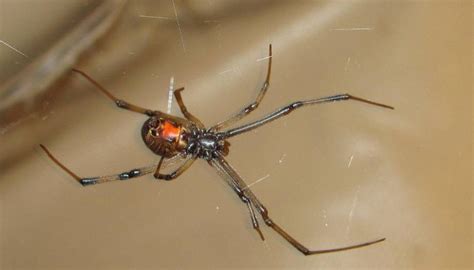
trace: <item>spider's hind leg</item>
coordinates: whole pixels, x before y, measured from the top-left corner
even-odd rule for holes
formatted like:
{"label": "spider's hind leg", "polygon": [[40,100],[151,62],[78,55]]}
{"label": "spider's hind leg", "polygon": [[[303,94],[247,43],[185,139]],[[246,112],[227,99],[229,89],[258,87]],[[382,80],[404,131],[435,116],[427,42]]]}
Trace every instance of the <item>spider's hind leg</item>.
{"label": "spider's hind leg", "polygon": [[[385,238],[378,239],[376,240],[353,245],[337,248],[317,250],[311,250],[307,248],[274,222],[269,216],[268,210],[263,205],[257,198],[253,192],[248,187],[248,186],[238,174],[222,156],[220,156],[215,159],[209,161],[210,165],[217,169],[217,170],[224,178],[224,179],[244,202],[249,201],[252,206],[254,206],[257,211],[261,216],[267,226],[271,228],[304,255],[310,255],[334,252],[348,250],[367,246],[384,241]],[[256,215],[252,215],[253,211],[251,211],[251,217]]]}
{"label": "spider's hind leg", "polygon": [[254,206],[253,205],[250,200],[250,199],[243,195],[244,196],[241,196],[242,201],[247,205],[249,212],[253,228],[255,229],[261,238],[262,241],[266,240],[265,239],[260,229],[260,227],[257,218],[253,209]]}
{"label": "spider's hind leg", "polygon": [[76,180],[79,183],[84,186],[98,184],[112,181],[121,180],[127,180],[145,175],[151,173],[155,170],[155,165],[139,168],[134,169],[117,174],[109,175],[105,176],[89,177],[84,178],[79,176],[73,172],[58,160],[44,145],[40,144],[40,146],[50,159],[63,170]]}

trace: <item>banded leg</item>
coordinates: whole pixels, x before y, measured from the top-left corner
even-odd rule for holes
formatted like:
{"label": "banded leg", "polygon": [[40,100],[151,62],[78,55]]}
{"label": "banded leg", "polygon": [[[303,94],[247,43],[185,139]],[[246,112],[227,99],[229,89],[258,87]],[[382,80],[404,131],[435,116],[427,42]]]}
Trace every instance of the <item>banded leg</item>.
{"label": "banded leg", "polygon": [[310,255],[326,253],[335,252],[353,249],[371,245],[386,240],[383,238],[359,244],[347,246],[339,248],[316,250],[311,250],[307,248],[276,224],[268,215],[268,211],[248,187],[248,186],[232,167],[222,156],[219,156],[209,162],[219,172],[238,195],[242,194],[249,199],[252,204],[260,214],[266,225],[270,227],[294,247],[299,251],[305,255]]}
{"label": "banded leg", "polygon": [[265,95],[267,90],[269,86],[271,72],[272,58],[272,46],[270,43],[269,47],[269,51],[267,72],[266,79],[263,85],[260,90],[258,95],[255,101],[247,106],[239,112],[228,119],[218,123],[211,128],[211,130],[217,131],[238,121],[249,114],[257,108]]}
{"label": "banded leg", "polygon": [[54,156],[52,154],[44,145],[40,144],[40,146],[50,159],[55,163],[78,182],[84,186],[103,183],[112,181],[121,180],[128,180],[132,178],[136,178],[144,175],[149,174],[155,171],[156,165],[153,165],[135,169],[130,170],[122,173],[104,176],[92,177],[83,178],[79,176],[73,172],[63,164]]}
{"label": "banded leg", "polygon": [[234,180],[234,178],[229,177],[225,177],[227,176],[226,171],[225,171],[219,167],[221,166],[213,160],[209,161],[208,160],[209,166],[210,165],[215,168],[218,172],[222,173],[224,175],[222,175],[226,181],[231,187],[237,195],[247,206],[250,216],[253,228],[255,229],[263,241],[265,240],[265,239],[260,229],[259,223],[256,217],[254,209],[252,209],[256,206],[252,203],[252,200],[245,195],[244,192],[245,189],[240,188],[238,184]]}
{"label": "banded leg", "polygon": [[84,77],[91,83],[99,90],[115,103],[117,107],[135,112],[143,114],[150,116],[154,116],[154,111],[149,109],[147,109],[134,105],[123,100],[117,98],[113,95],[101,85],[86,73],[77,69],[73,69],[71,70],[77,73],[78,73]]}
{"label": "banded leg", "polygon": [[191,121],[195,123],[200,128],[204,129],[205,127],[203,123],[196,117],[188,111],[185,105],[180,92],[184,90],[184,87],[182,87],[173,91],[174,95],[181,111],[185,117],[186,118]]}
{"label": "banded leg", "polygon": [[218,136],[223,139],[229,138],[238,135],[242,133],[247,132],[259,127],[288,114],[297,109],[305,106],[340,101],[353,100],[381,107],[390,109],[394,109],[394,107],[380,103],[375,102],[365,99],[353,96],[349,94],[341,94],[332,96],[309,100],[304,101],[300,101],[294,102],[288,105],[277,110],[261,119],[251,123],[235,128],[222,132],[218,132]]}
{"label": "banded leg", "polygon": [[154,175],[155,179],[172,180],[176,178],[186,171],[193,163],[196,159],[194,156],[189,159],[185,161],[185,163],[176,170],[173,172],[169,174],[160,174],[159,172],[161,168],[163,162],[165,158],[162,156],[157,166]]}

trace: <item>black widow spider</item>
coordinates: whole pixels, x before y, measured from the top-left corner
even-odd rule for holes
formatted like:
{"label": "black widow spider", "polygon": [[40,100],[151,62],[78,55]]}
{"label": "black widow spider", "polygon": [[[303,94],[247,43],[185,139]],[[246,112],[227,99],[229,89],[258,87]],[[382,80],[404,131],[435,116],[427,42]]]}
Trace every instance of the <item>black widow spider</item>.
{"label": "black widow spider", "polygon": [[[210,165],[218,170],[233,190],[246,205],[248,209],[253,227],[264,241],[264,237],[260,229],[255,210],[260,214],[264,222],[298,250],[305,255],[309,255],[348,250],[374,244],[385,240],[385,238],[354,245],[338,248],[318,250],[309,250],[277,225],[269,216],[269,212],[257,198],[240,176],[224,158],[228,154],[230,143],[226,140],[232,137],[250,131],[288,114],[297,109],[305,106],[345,100],[353,100],[390,109],[395,109],[393,107],[346,94],[337,95],[315,99],[294,102],[273,112],[259,120],[234,128],[221,131],[226,127],[238,121],[256,109],[262,100],[268,88],[270,79],[272,59],[272,47],[270,43],[269,48],[269,58],[266,79],[255,101],[228,119],[208,128],[197,118],[188,111],[182,100],[181,93],[184,88],[175,89],[174,95],[181,111],[185,118],[176,117],[159,111],[147,109],[131,104],[114,96],[86,73],[76,69],[72,69],[83,76],[114,102],[120,108],[143,114],[149,117],[144,123],[141,132],[142,138],[149,149],[161,157],[157,166],[151,166],[135,169],[114,175],[82,178],[75,174],[57,159],[51,153],[44,145],[40,145],[47,155],[62,169],[84,186],[118,180],[127,180],[154,172],[155,179],[172,180],[176,178],[189,168],[196,159],[200,158],[206,160]],[[169,174],[161,174],[160,169],[164,160],[172,158],[178,156],[189,158],[178,169]]]}

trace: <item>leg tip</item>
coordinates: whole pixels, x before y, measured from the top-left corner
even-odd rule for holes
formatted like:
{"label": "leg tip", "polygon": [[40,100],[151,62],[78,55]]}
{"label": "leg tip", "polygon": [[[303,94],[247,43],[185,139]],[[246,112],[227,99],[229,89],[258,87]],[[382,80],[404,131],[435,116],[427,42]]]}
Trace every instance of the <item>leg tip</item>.
{"label": "leg tip", "polygon": [[263,235],[263,234],[259,228],[255,228],[257,231],[262,241],[265,241],[265,239]]}
{"label": "leg tip", "polygon": [[79,180],[80,184],[83,186],[87,186],[97,184],[97,180],[93,178],[83,178]]}

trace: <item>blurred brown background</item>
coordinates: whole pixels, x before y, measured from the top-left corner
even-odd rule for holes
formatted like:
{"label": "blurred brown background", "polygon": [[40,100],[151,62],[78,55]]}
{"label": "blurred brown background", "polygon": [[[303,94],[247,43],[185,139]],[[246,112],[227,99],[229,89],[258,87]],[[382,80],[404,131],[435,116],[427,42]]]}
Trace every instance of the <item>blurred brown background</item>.
{"label": "blurred brown background", "polygon": [[[159,160],[142,143],[139,132],[145,117],[118,109],[82,77],[68,72],[38,98],[31,98],[32,111],[3,120],[0,133],[0,266],[4,269],[40,269],[277,268],[472,269],[472,76],[472,1],[214,1],[153,1],[135,0],[128,2],[115,26],[83,55],[76,67],[89,73],[117,96],[142,106],[167,111],[169,79],[174,76],[176,87],[185,86],[184,99],[189,109],[209,125],[235,113],[254,98],[264,79],[268,44],[272,42],[274,51],[271,86],[260,108],[243,122],[258,118],[289,102],[347,92],[392,105],[397,109],[390,111],[353,102],[345,102],[304,109],[254,132],[233,139],[229,159],[267,207],[275,221],[311,249],[336,247],[386,236],[387,241],[366,248],[306,258],[268,228],[262,228],[267,240],[263,243],[251,227],[246,208],[206,162],[200,161],[178,179],[171,182],[155,181],[151,175],[127,182],[119,182],[83,188],[51,162],[36,146],[42,142],[77,174],[84,176],[105,175],[155,163]],[[29,65],[61,36],[97,7],[97,1],[24,1],[2,0],[0,6],[0,80],[5,81]],[[177,105],[173,104],[170,112],[180,114]]]}

